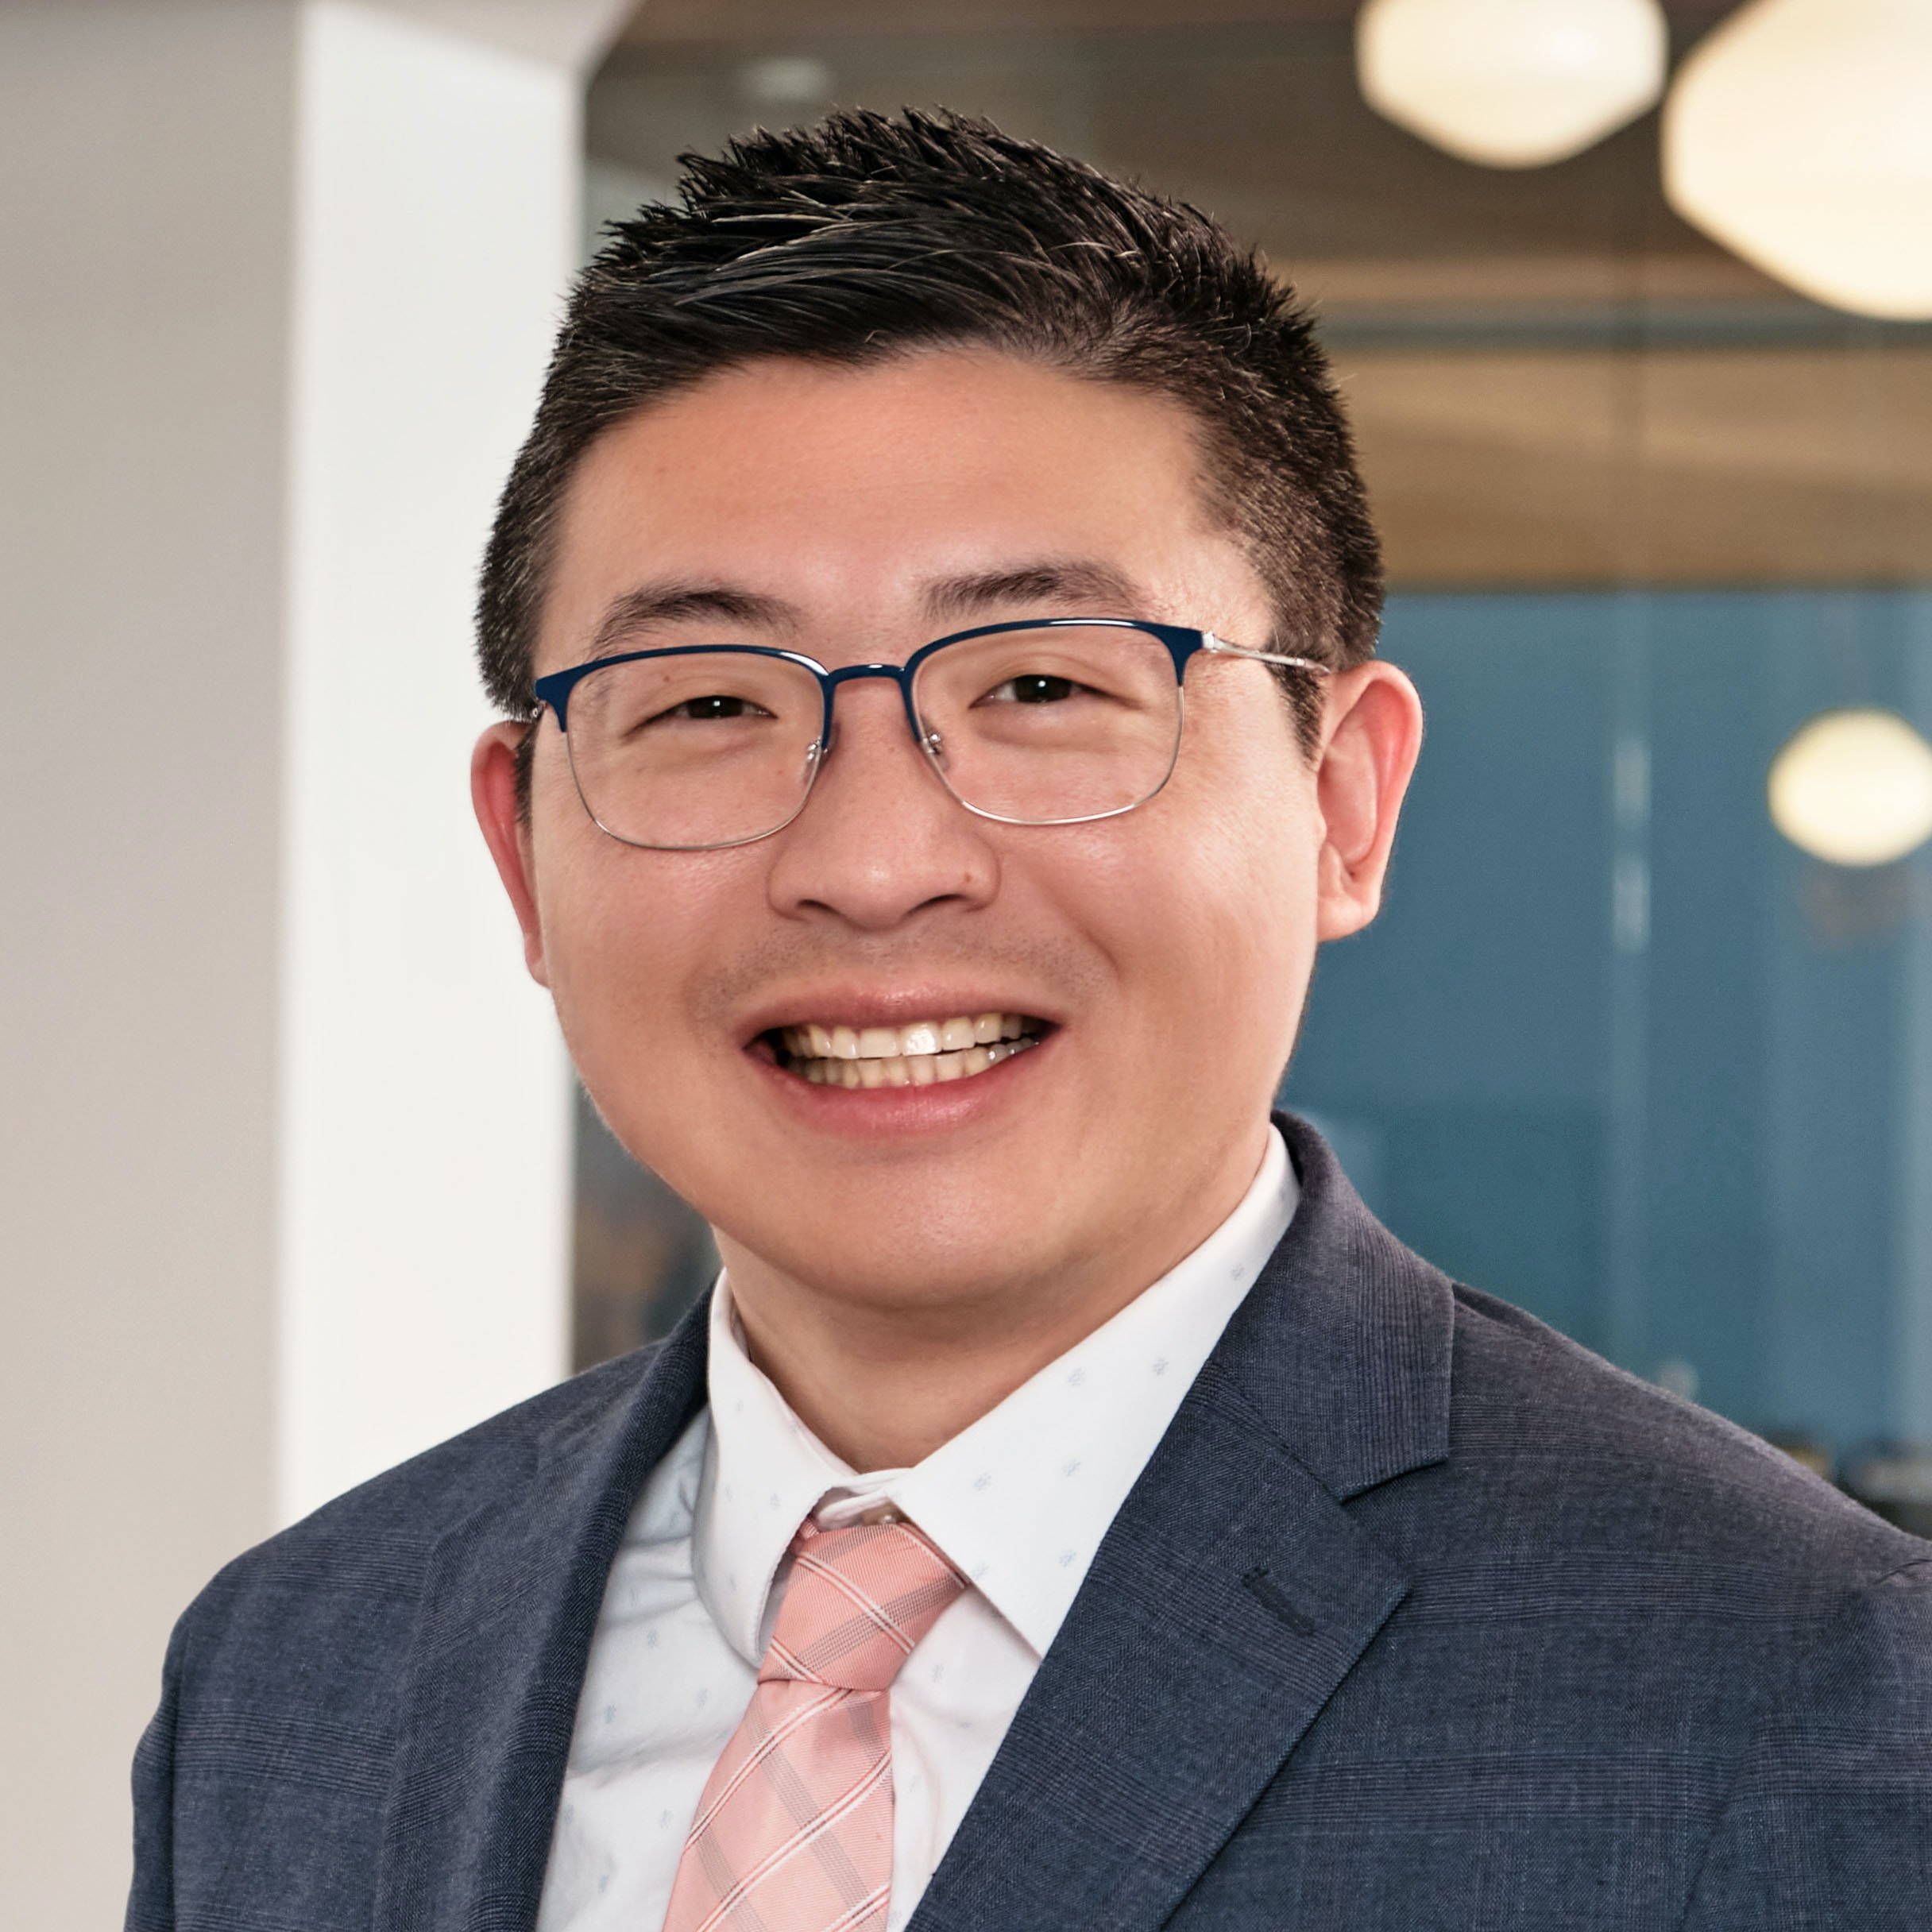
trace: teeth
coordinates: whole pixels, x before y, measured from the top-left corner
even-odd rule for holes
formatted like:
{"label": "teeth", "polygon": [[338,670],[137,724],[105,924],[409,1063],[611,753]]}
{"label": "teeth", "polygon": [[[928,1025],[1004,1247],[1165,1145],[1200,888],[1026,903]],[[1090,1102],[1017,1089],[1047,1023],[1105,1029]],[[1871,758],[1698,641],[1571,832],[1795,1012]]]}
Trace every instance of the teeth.
{"label": "teeth", "polygon": [[815,1022],[779,1029],[779,1037],[786,1053],[799,1060],[855,1060],[863,1061],[941,1054],[1027,1037],[1029,1023],[1024,1015],[1013,1013],[991,1013],[937,1022],[922,1022],[903,1027],[827,1028]]}
{"label": "teeth", "polygon": [[800,1061],[794,1069],[810,1083],[867,1089],[944,1083],[981,1073],[1003,1060],[1031,1049],[1037,1043],[1029,1037],[947,1053],[853,1060],[810,1058]]}
{"label": "teeth", "polygon": [[1025,1015],[997,1012],[910,1025],[902,1028],[826,1026],[813,1022],[782,1028],[777,1036],[795,1072],[811,1084],[842,1087],[848,1090],[933,1084],[975,1076],[1038,1043]]}

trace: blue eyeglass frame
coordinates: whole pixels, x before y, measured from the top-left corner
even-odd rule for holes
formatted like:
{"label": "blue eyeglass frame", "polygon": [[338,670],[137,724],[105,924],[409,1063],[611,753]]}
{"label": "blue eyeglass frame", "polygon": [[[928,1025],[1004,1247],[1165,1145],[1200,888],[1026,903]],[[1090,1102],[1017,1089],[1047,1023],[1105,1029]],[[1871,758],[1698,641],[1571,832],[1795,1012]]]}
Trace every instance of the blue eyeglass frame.
{"label": "blue eyeglass frame", "polygon": [[[1184,723],[1184,682],[1187,667],[1199,655],[1225,656],[1330,674],[1333,667],[1313,659],[1235,645],[1204,629],[1138,620],[1052,617],[1003,621],[950,633],[922,646],[902,664],[867,662],[829,670],[807,655],[774,647],[740,644],[681,645],[647,649],[597,658],[535,681],[531,688],[538,705],[551,709],[567,739],[569,699],[578,683],[596,672],[623,663],[669,657],[704,655],[754,655],[783,660],[809,672],[819,684],[823,709],[818,735],[806,752],[810,770],[798,806],[789,819],[767,830],[713,845],[642,848],[690,851],[724,849],[775,835],[802,812],[831,745],[837,687],[845,682],[886,678],[896,682],[914,745],[929,758],[949,794],[968,812],[995,822],[1053,825],[1092,822],[1137,809],[1159,792],[1172,774],[1173,762],[1157,786],[1134,804],[1076,819],[1041,821],[1007,820],[970,804],[948,784],[939,762],[943,751],[937,734],[922,730],[913,697],[913,680],[922,664],[943,648],[978,638],[1018,632],[1067,628],[1128,630],[1153,636],[1166,647],[1173,665],[1180,712],[1175,746],[1176,759]],[[580,799],[600,829],[623,843],[633,844],[598,821],[580,788]]]}

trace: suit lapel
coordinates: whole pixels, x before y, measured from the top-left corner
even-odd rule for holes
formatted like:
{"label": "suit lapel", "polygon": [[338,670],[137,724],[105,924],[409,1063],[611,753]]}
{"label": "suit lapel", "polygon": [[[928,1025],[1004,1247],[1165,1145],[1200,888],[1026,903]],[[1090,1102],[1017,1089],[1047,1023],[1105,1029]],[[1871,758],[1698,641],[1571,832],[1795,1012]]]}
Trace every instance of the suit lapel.
{"label": "suit lapel", "polygon": [[641,1378],[539,1443],[524,1478],[440,1539],[428,1567],[421,1617],[402,1689],[397,1769],[388,1799],[375,1919],[376,1932],[517,1932],[534,1926],[579,1692],[607,1576],[639,1488],[704,1400],[707,1296],[646,1366]]}
{"label": "suit lapel", "polygon": [[1408,1589],[1403,1571],[1344,1507],[1350,1496],[1446,1455],[1451,1302],[1447,1281],[1378,1227],[1311,1130],[1281,1116],[1304,1191],[1290,1231],[1226,1333],[1115,1523],[908,1932],[1061,1932],[1074,1924],[1139,1932],[1165,1922],[1288,1756]]}

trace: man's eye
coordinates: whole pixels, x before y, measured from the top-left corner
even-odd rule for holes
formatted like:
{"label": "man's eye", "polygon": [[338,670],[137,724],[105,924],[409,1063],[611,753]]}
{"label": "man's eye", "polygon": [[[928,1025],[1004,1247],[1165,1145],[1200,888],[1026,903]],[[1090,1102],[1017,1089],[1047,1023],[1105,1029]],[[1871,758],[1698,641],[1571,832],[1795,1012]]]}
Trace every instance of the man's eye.
{"label": "man's eye", "polygon": [[988,691],[984,701],[1014,702],[1026,705],[1045,705],[1062,701],[1085,688],[1067,677],[1045,674],[1024,674],[1007,679]]}
{"label": "man's eye", "polygon": [[724,694],[713,694],[690,699],[657,714],[649,722],[686,720],[696,721],[728,721],[748,717],[770,717],[772,714],[749,699]]}

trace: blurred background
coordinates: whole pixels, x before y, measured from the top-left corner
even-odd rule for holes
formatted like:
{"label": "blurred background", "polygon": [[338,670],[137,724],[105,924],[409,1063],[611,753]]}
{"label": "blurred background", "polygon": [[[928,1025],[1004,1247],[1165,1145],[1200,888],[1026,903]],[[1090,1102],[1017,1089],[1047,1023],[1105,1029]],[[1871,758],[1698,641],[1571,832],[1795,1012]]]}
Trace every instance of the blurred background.
{"label": "blurred background", "polygon": [[485,715],[468,662],[467,606],[490,504],[528,415],[565,282],[609,221],[673,190],[679,154],[845,105],[971,110],[1211,210],[1315,305],[1354,418],[1391,578],[1383,647],[1420,686],[1429,730],[1381,921],[1325,955],[1283,1102],[1315,1118],[1387,1224],[1443,1267],[1784,1446],[1898,1520],[1932,1529],[1932,7],[1891,0],[394,0],[0,2],[0,123],[10,681],[25,697],[6,748],[5,1143],[7,1807],[41,1824],[0,1885],[0,1918],[45,1928],[103,1922],[126,1880],[124,1776],[172,1614],[226,1556],[361,1478],[555,1378],[664,1332],[715,1266],[703,1225],[614,1145],[571,1080],[469,818],[462,763]]}

